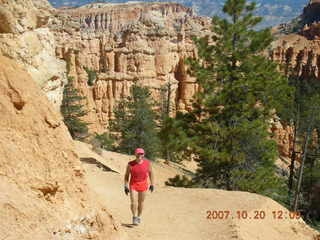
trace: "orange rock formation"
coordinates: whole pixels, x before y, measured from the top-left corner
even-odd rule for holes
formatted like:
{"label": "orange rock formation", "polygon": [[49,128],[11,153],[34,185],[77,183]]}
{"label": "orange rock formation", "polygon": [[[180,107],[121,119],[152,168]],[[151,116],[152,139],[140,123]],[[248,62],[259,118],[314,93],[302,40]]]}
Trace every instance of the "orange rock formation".
{"label": "orange rock formation", "polygon": [[[191,9],[178,4],[168,3],[131,3],[129,4],[96,4],[74,9],[60,10],[58,20],[51,25],[51,29],[55,32],[56,39],[59,44],[56,50],[57,56],[67,62],[70,75],[76,78],[77,86],[81,93],[87,97],[87,106],[90,112],[86,120],[93,123],[90,127],[94,131],[103,131],[107,122],[112,116],[115,103],[122,97],[128,96],[130,87],[136,81],[143,85],[147,85],[154,89],[155,96],[157,97],[159,88],[170,81],[172,85],[172,102],[176,109],[185,110],[191,105],[189,101],[197,89],[194,79],[187,75],[184,60],[188,57],[196,57],[197,53],[191,37],[208,33],[209,19],[194,16]],[[88,77],[84,68],[88,68],[97,72],[98,76],[93,86],[87,86]]]}
{"label": "orange rock formation", "polygon": [[96,200],[95,196],[86,185],[80,160],[75,152],[72,140],[60,116],[54,109],[38,86],[26,71],[22,70],[20,66],[6,57],[0,57],[0,113],[1,117],[0,126],[0,217],[1,221],[0,228],[1,238],[6,239],[36,240],[51,239],[118,239],[118,225],[113,222],[112,217]]}

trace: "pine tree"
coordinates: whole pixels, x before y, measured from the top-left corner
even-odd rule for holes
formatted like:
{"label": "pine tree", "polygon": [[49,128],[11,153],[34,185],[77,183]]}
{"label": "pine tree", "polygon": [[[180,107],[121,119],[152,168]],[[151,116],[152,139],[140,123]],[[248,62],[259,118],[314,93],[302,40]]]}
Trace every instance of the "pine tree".
{"label": "pine tree", "polygon": [[86,67],[84,67],[84,69],[86,72],[88,76],[88,79],[87,83],[89,86],[93,86],[97,78],[97,72]]}
{"label": "pine tree", "polygon": [[132,154],[134,150],[139,147],[144,149],[148,158],[153,160],[158,156],[160,144],[158,136],[158,127],[156,123],[157,115],[153,110],[155,103],[151,96],[150,90],[146,87],[142,87],[134,84],[131,88],[131,96],[128,97],[120,101],[114,111],[115,116],[110,125],[110,131],[118,133],[119,146],[117,148],[118,151],[123,153]]}
{"label": "pine tree", "polygon": [[159,117],[160,127],[160,131],[159,135],[161,143],[161,149],[162,157],[166,160],[165,163],[170,165],[170,161],[174,161],[177,160],[176,156],[173,155],[171,149],[169,148],[173,148],[169,144],[173,142],[170,135],[170,129],[166,128],[170,125],[166,122],[171,120],[170,116],[171,114],[174,110],[172,106],[171,99],[172,94],[173,90],[172,87],[173,83],[169,80],[170,81],[160,88],[160,96],[159,109],[160,113]]}
{"label": "pine tree", "polygon": [[90,124],[82,120],[81,117],[85,116],[88,113],[84,110],[84,106],[81,102],[85,97],[80,96],[77,89],[74,88],[73,83],[73,78],[69,76],[68,80],[68,84],[64,88],[62,105],[61,105],[60,109],[64,119],[64,123],[65,123],[73,139],[74,138],[80,138],[84,135],[87,135],[88,131],[88,125]]}
{"label": "pine tree", "polygon": [[162,123],[161,128],[159,135],[161,141],[161,145],[164,150],[164,157],[168,164],[168,161],[176,162],[180,162],[187,157],[189,153],[187,148],[189,140],[186,131],[189,127],[184,115],[178,112],[175,118],[172,118],[168,116],[164,119]]}
{"label": "pine tree", "polygon": [[278,72],[277,65],[266,58],[262,53],[270,44],[272,40],[270,29],[258,31],[253,29],[263,18],[252,16],[255,9],[255,3],[248,3],[244,0],[227,0],[222,11],[229,17],[222,19],[214,16],[212,20],[212,37],[195,38],[198,49],[199,59],[189,59],[190,73],[195,76],[201,90],[194,96],[193,110],[183,116],[187,126],[186,133],[188,140],[185,147],[193,156],[198,163],[199,168],[193,181],[205,187],[216,187],[231,190],[241,190],[266,194],[271,194],[275,188],[280,187],[281,180],[276,177],[274,162],[278,155],[276,142],[272,140],[269,131],[269,122],[275,111],[280,110],[291,95],[291,90],[288,84],[287,78]]}
{"label": "pine tree", "polygon": [[[314,197],[315,188],[320,184],[320,153],[319,140],[320,118],[320,85],[318,79],[308,78],[304,78],[297,73],[296,73],[294,69],[289,69],[288,73],[290,74],[290,82],[294,89],[295,94],[293,100],[289,102],[285,111],[281,112],[280,116],[288,125],[292,126],[294,130],[293,145],[291,156],[290,172],[288,184],[289,200],[291,203],[291,209],[294,211],[300,211],[306,221],[312,224],[320,220],[320,209],[316,207],[315,201],[319,201],[320,196]],[[300,153],[300,162],[297,155],[297,153]],[[298,165],[299,167],[297,172],[296,170]]]}
{"label": "pine tree", "polygon": [[[302,201],[297,202],[299,203],[297,210],[303,215],[305,221],[310,224],[318,230],[320,229],[320,208],[319,204],[320,198],[320,144],[317,136],[316,141],[312,141],[313,143],[309,145],[309,150],[305,160],[305,169],[303,174],[303,178],[301,188],[301,194],[298,195],[302,197]],[[319,128],[317,131],[313,133],[315,137],[315,135],[319,136]]]}
{"label": "pine tree", "polygon": [[[288,181],[288,203],[293,211],[301,210],[306,221],[311,222],[315,219],[320,221],[320,208],[316,211],[311,197],[313,194],[314,188],[320,180],[319,176],[320,170],[318,162],[319,158],[319,142],[318,137],[314,138],[319,135],[320,121],[320,84],[317,78],[311,76],[307,77],[300,75],[300,68],[294,68],[288,63],[282,66],[283,70],[289,77],[289,82],[292,86],[294,91],[292,101],[288,101],[284,109],[278,113],[283,123],[293,128],[293,142],[290,155],[291,161],[289,168],[290,170]],[[310,213],[315,211],[318,215]],[[319,201],[320,195],[317,199]]]}

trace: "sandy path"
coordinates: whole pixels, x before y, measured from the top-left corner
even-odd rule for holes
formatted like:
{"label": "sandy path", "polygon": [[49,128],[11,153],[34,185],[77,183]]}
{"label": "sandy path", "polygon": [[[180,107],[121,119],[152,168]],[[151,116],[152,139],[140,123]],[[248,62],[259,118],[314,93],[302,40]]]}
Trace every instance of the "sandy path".
{"label": "sandy path", "polygon": [[208,196],[199,196],[199,191],[196,190],[190,191],[187,198],[185,198],[185,189],[158,186],[154,193],[148,193],[145,203],[145,207],[142,218],[142,223],[136,227],[128,227],[131,223],[130,201],[129,197],[124,194],[122,178],[116,173],[96,171],[93,166],[86,165],[88,184],[100,195],[107,208],[120,223],[130,239],[134,240],[139,239],[152,239],[156,240],[173,239],[183,239],[187,240],[195,239],[196,235],[198,240],[217,239],[230,239],[234,236],[234,233],[231,220],[207,220],[206,210],[214,208],[213,203]]}
{"label": "sandy path", "polygon": [[[133,157],[109,152],[102,158],[81,146],[79,150],[81,156],[93,157],[119,172],[104,171],[93,164],[83,163],[88,184],[93,190],[97,192],[107,209],[119,223],[127,239],[134,240],[209,240],[231,240],[235,239],[246,240],[314,240],[317,233],[304,224],[303,220],[274,219],[271,211],[288,211],[273,200],[259,195],[242,192],[232,192],[209,189],[194,189],[176,188],[164,186],[164,180],[180,172],[176,169],[162,164],[153,164],[156,176],[156,189],[154,193],[148,193],[142,218],[142,222],[139,226],[131,227],[130,198],[123,193],[123,174],[127,163]],[[207,210],[231,211],[233,218],[211,220],[207,218]],[[246,211],[251,219],[239,220],[235,211]],[[267,216],[265,219],[254,219],[255,211],[264,211]]]}

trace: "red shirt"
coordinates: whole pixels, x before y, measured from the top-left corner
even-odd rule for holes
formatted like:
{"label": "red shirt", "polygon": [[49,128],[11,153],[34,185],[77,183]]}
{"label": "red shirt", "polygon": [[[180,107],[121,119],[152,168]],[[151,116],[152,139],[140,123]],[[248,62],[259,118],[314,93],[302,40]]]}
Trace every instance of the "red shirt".
{"label": "red shirt", "polygon": [[130,185],[134,184],[132,183],[143,182],[147,182],[147,181],[149,174],[149,168],[150,164],[149,160],[145,159],[143,159],[142,162],[139,163],[135,160],[129,162],[131,176],[130,181]]}

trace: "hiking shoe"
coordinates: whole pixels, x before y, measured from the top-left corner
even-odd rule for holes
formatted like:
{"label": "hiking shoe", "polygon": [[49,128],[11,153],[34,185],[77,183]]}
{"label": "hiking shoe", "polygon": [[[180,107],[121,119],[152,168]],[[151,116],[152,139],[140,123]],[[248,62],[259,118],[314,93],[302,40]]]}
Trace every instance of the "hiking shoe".
{"label": "hiking shoe", "polygon": [[139,217],[137,217],[137,221],[139,225],[141,222],[141,218]]}
{"label": "hiking shoe", "polygon": [[140,222],[138,217],[133,216],[133,225],[138,225],[139,223]]}

